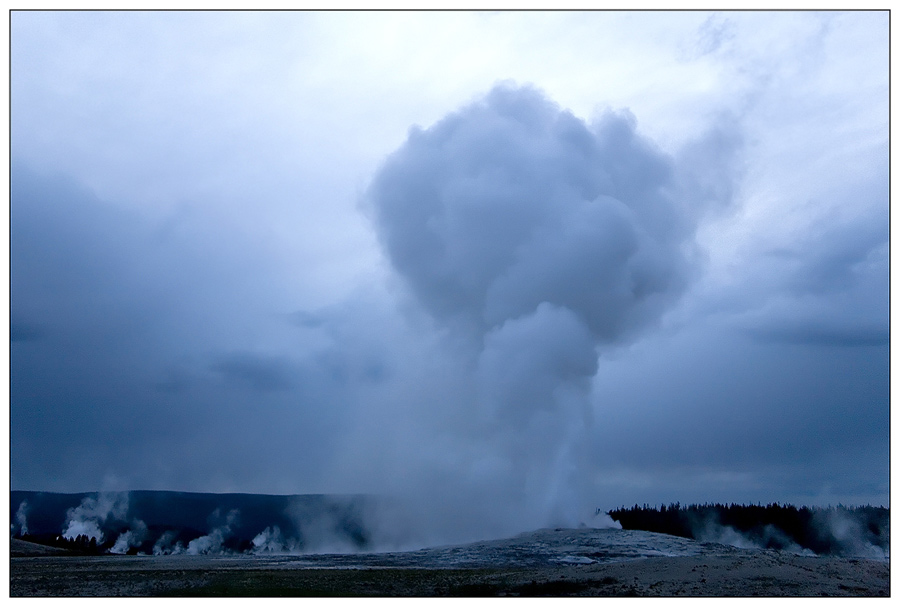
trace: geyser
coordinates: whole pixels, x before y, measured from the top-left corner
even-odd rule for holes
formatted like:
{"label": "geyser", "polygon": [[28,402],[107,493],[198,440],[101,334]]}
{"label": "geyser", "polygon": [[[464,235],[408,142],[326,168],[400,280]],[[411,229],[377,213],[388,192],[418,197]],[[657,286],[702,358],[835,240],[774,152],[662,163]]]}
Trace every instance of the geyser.
{"label": "geyser", "polygon": [[[412,128],[405,143],[385,160],[365,195],[384,251],[417,305],[429,315],[443,340],[449,369],[459,370],[458,393],[445,400],[468,411],[469,423],[439,429],[442,445],[459,445],[455,471],[442,470],[441,483],[408,492],[432,497],[423,507],[441,512],[461,528],[469,521],[495,520],[503,533],[550,525],[578,525],[594,511],[583,492],[589,485],[585,448],[591,437],[590,381],[597,369],[599,348],[633,339],[654,323],[686,287],[698,262],[693,237],[701,206],[708,206],[709,191],[700,191],[698,184],[717,181],[691,178],[676,161],[636,131],[636,120],[628,113],[606,112],[591,126],[556,105],[535,88],[501,83],[485,96],[426,129]],[[428,476],[425,472],[408,475],[417,483]]]}

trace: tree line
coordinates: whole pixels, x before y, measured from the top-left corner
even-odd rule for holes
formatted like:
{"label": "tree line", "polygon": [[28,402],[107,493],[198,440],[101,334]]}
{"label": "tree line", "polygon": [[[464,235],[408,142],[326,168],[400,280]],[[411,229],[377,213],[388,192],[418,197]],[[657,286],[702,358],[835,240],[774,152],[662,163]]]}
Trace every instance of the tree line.
{"label": "tree line", "polygon": [[33,534],[17,534],[12,537],[38,544],[60,548],[84,554],[101,554],[107,552],[113,546],[113,542],[99,543],[95,537],[84,534],[69,538],[61,535]]}
{"label": "tree line", "polygon": [[890,531],[889,508],[870,506],[799,507],[774,503],[766,505],[710,504],[683,506],[678,502],[657,507],[635,505],[630,508],[621,507],[607,512],[610,517],[621,524],[623,529],[650,531],[704,541],[708,541],[724,528],[730,528],[757,546],[774,549],[793,549],[799,547],[821,555],[848,555],[859,551],[860,546],[873,546],[885,551],[889,551]]}

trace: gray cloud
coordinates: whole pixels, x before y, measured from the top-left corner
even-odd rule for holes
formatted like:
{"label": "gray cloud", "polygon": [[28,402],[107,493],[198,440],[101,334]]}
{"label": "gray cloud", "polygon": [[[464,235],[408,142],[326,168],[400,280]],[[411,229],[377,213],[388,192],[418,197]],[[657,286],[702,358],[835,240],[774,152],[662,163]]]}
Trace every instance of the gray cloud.
{"label": "gray cloud", "polygon": [[[302,341],[292,342],[286,337],[298,330],[273,310],[279,291],[272,288],[261,250],[242,245],[241,238],[210,237],[206,216],[182,217],[178,230],[161,240],[157,223],[99,199],[72,179],[37,172],[20,162],[13,162],[11,201],[11,353],[11,468],[14,483],[42,490],[77,490],[94,488],[107,476],[122,478],[131,488],[251,488],[256,481],[258,491],[301,473],[307,480],[316,478],[343,413],[340,404],[344,388],[325,365],[312,360]],[[260,267],[251,273],[241,269],[243,263]],[[177,460],[193,462],[191,466],[175,466]],[[219,453],[222,443],[231,445],[225,454]]]}
{"label": "gray cloud", "polygon": [[[851,289],[873,271],[882,274],[886,271],[883,254],[889,242],[887,192],[875,190],[863,194],[871,197],[866,207],[860,209],[860,213],[847,220],[832,218],[814,223],[792,248],[782,252],[789,264],[790,272],[787,278],[787,287],[796,294],[827,294]],[[854,197],[846,201],[852,205]]]}
{"label": "gray cloud", "polygon": [[[789,343],[820,344],[826,346],[853,346],[886,344],[889,337],[889,240],[888,229],[889,200],[885,185],[888,181],[886,168],[875,172],[874,178],[833,193],[824,203],[837,210],[806,218],[803,228],[787,235],[762,236],[756,245],[758,249],[740,265],[740,280],[733,283],[733,298],[728,307],[734,323],[760,339]],[[719,293],[728,293],[731,289],[725,287]]]}
{"label": "gray cloud", "polygon": [[285,361],[277,358],[260,356],[249,353],[235,353],[221,356],[213,364],[211,368],[222,375],[228,381],[242,385],[258,391],[272,391],[285,390],[291,387],[290,370]]}
{"label": "gray cloud", "polygon": [[[706,319],[687,332],[654,335],[631,347],[628,357],[609,356],[601,360],[592,391],[600,413],[593,458],[600,494],[610,501],[673,500],[694,490],[678,486],[694,477],[710,500],[777,500],[807,503],[837,503],[856,491],[858,500],[879,500],[888,485],[889,409],[883,405],[889,397],[890,377],[886,344],[836,347],[812,343],[763,341],[743,330]],[[631,490],[605,484],[616,477]],[[633,356],[642,361],[639,367],[627,363]]]}
{"label": "gray cloud", "polygon": [[813,322],[796,322],[780,325],[770,322],[766,326],[747,330],[753,335],[761,339],[776,342],[843,347],[888,345],[890,338],[889,329],[885,326],[836,326],[832,324],[817,324]]}

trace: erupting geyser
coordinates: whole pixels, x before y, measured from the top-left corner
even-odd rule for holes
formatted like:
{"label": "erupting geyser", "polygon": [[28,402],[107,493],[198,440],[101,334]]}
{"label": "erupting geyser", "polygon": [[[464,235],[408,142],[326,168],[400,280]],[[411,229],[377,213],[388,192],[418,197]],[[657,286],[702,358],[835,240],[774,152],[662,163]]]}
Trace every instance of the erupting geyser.
{"label": "erupting geyser", "polygon": [[[576,525],[590,517],[593,505],[584,501],[586,445],[591,437],[590,385],[598,363],[598,347],[631,339],[660,316],[687,286],[697,262],[693,235],[701,208],[723,193],[714,176],[699,180],[685,172],[678,161],[638,134],[631,114],[606,112],[591,126],[555,105],[534,88],[500,84],[486,96],[425,129],[412,128],[406,141],[383,165],[366,193],[384,251],[420,306],[436,322],[467,375],[456,406],[467,408],[469,424],[443,429],[476,458],[438,489],[436,501],[449,499],[461,510],[480,509],[475,518],[507,521],[505,532],[550,525]],[[725,168],[726,157],[719,167],[704,168],[712,174]]]}

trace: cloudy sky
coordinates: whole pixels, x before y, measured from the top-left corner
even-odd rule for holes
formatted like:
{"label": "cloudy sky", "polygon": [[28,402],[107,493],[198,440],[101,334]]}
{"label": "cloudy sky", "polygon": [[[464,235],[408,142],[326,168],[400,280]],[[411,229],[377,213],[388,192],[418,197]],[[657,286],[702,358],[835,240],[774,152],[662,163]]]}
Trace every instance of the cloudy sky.
{"label": "cloudy sky", "polygon": [[586,512],[645,502],[889,503],[889,24],[887,12],[636,12],[170,13],[16,12],[11,15],[10,418],[11,488],[71,492],[113,488],[266,493],[369,492],[401,496],[423,523],[484,535],[580,521]]}

